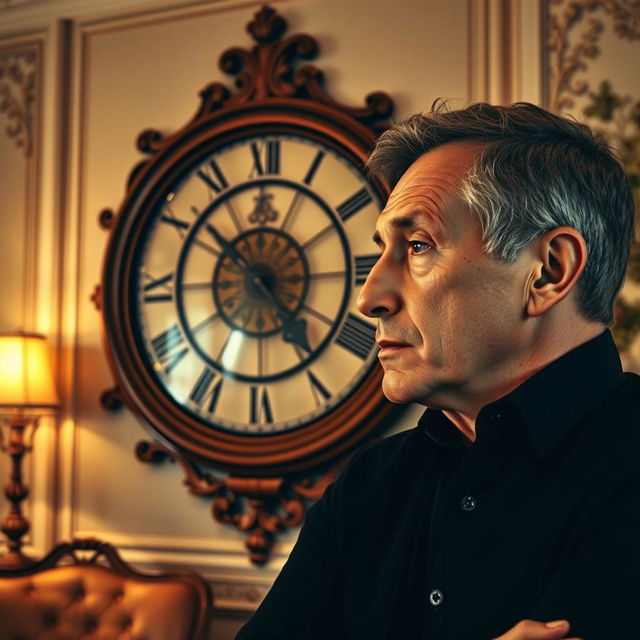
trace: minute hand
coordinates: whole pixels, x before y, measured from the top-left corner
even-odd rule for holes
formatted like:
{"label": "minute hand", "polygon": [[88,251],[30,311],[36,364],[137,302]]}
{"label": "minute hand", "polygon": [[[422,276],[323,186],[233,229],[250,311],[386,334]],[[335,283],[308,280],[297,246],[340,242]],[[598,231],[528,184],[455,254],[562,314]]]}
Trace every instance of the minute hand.
{"label": "minute hand", "polygon": [[223,250],[240,269],[247,273],[252,274],[250,267],[245,259],[240,252],[236,249],[234,245],[227,240],[212,224],[207,224],[207,229],[215,239]]}

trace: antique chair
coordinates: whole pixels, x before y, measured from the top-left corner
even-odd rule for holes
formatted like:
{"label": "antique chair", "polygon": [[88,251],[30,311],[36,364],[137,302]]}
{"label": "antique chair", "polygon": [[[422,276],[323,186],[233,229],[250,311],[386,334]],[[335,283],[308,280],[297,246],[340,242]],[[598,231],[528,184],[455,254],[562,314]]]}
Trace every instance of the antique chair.
{"label": "antique chair", "polygon": [[186,571],[160,575],[140,573],[123,561],[111,545],[91,538],[58,545],[43,559],[28,567],[19,569],[0,569],[0,640],[143,640],[205,640],[211,618],[212,596],[208,583],[198,574]]}

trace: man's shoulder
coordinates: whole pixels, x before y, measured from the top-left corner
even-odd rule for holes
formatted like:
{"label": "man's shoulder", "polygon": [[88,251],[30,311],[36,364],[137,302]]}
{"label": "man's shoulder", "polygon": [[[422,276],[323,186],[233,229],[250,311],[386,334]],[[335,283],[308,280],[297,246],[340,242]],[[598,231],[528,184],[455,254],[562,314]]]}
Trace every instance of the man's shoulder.
{"label": "man's shoulder", "polygon": [[358,486],[360,491],[365,487],[375,485],[378,479],[387,480],[399,474],[418,470],[428,461],[430,450],[428,440],[421,427],[417,426],[370,442],[356,450],[352,457],[341,473],[340,480],[343,484]]}
{"label": "man's shoulder", "polygon": [[610,425],[615,425],[623,438],[636,442],[640,447],[640,376],[634,373],[627,372],[623,383],[619,388],[610,398],[605,407],[606,422]]}
{"label": "man's shoulder", "polygon": [[[633,372],[625,372],[624,375],[625,381],[622,388],[636,389],[636,390],[640,388],[640,375]],[[640,397],[635,396],[636,403],[640,408]]]}
{"label": "man's shoulder", "polygon": [[[601,471],[612,482],[622,481],[626,483],[632,477],[638,478],[640,469],[637,463],[637,452],[640,447],[640,376],[626,372],[624,381],[587,419],[583,429],[578,429],[576,442],[572,446],[575,453],[574,462],[584,468],[584,474],[598,475]],[[583,464],[586,459],[592,462],[588,465]]]}
{"label": "man's shoulder", "polygon": [[632,427],[640,427],[640,422],[633,420],[633,417],[640,418],[640,376],[634,373],[629,372],[625,372],[623,382],[606,400],[601,408],[610,416],[617,416],[624,418],[624,423]]}

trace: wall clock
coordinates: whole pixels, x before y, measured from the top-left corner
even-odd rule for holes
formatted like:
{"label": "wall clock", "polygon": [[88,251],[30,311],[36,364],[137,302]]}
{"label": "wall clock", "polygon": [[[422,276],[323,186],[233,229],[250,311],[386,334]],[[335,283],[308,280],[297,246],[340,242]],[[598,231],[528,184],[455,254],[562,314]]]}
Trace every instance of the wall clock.
{"label": "wall clock", "polygon": [[[382,186],[369,180],[363,170],[364,160],[393,109],[387,94],[371,93],[364,108],[340,106],[323,91],[321,71],[309,65],[294,68],[295,58],[313,58],[317,52],[316,40],[303,34],[282,39],[287,23],[273,9],[264,6],[247,27],[257,44],[250,51],[234,47],[223,54],[219,63],[224,71],[236,75],[236,94],[217,82],[203,89],[199,112],[183,129],[166,137],[151,129],[141,134],[137,146],[150,156],[133,169],[123,204],[116,216],[106,210],[100,219],[111,231],[100,290],[106,350],[117,385],[117,394],[150,428],[160,444],[140,443],[137,456],[150,462],[168,456],[183,463],[192,492],[214,497],[214,516],[249,532],[248,544],[254,562],[265,562],[276,530],[301,521],[304,497],[316,497],[326,482],[308,479],[383,426],[393,408],[381,394],[374,324],[358,313],[355,304],[360,287],[377,258],[370,237],[386,194]],[[222,480],[200,472],[202,464],[228,473]]]}

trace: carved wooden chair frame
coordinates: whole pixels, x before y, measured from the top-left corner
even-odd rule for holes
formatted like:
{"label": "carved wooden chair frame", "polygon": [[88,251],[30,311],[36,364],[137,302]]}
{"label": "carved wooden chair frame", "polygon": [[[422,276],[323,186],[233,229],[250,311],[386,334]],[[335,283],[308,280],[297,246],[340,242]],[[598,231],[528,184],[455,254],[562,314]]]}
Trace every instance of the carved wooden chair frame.
{"label": "carved wooden chair frame", "polygon": [[102,566],[125,578],[130,578],[143,582],[156,583],[179,582],[192,587],[198,598],[197,612],[194,626],[195,634],[191,640],[206,640],[212,616],[213,604],[213,594],[210,586],[204,578],[195,572],[184,570],[162,573],[144,573],[135,569],[122,559],[115,547],[108,543],[92,538],[85,538],[57,544],[46,556],[32,564],[26,566],[13,568],[0,568],[0,578],[24,577],[37,574],[61,566]]}

